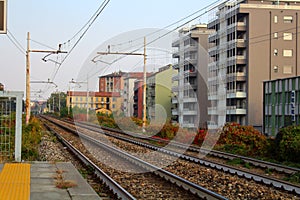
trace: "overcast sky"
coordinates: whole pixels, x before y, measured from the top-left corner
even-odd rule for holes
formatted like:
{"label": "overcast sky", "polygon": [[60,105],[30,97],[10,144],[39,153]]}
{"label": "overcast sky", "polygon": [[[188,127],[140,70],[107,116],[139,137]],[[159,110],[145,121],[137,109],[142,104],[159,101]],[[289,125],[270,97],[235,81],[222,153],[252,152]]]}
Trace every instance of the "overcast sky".
{"label": "overcast sky", "polygon": [[[66,43],[63,47],[67,51],[77,41],[78,37],[68,42],[74,34],[80,30],[82,26],[86,23],[99,7],[103,1],[101,0],[36,0],[8,0],[8,12],[7,25],[9,32],[7,35],[0,35],[0,82],[4,84],[7,90],[12,90],[25,91],[25,51],[21,52],[9,39],[13,39],[13,37],[19,42],[23,49],[26,49],[26,42],[27,32],[31,33],[31,49],[44,50],[49,50],[58,48],[58,44]],[[72,78],[76,79],[83,65],[93,52],[107,41],[114,37],[134,30],[143,29],[159,29],[171,24],[216,1],[209,1],[189,0],[185,1],[163,0],[153,0],[149,1],[143,0],[111,0],[104,10],[60,68],[53,82],[58,85],[58,88],[39,83],[32,83],[32,91],[47,90],[43,95],[46,99],[48,93],[55,90],[64,91],[68,90],[68,83]],[[31,53],[31,81],[46,81],[53,76],[57,68],[54,62],[43,62],[42,58],[48,54],[35,53]],[[207,17],[198,18],[196,22],[207,22]],[[51,60],[61,59],[61,57],[53,56],[49,56]],[[187,20],[174,25],[170,29],[180,25]],[[128,41],[128,36],[123,38]]]}

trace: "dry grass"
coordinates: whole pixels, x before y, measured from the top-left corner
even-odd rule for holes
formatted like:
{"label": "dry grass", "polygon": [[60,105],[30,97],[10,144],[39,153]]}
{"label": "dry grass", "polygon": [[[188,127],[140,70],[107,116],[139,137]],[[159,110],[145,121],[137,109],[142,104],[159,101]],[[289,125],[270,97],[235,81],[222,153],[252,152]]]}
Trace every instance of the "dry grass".
{"label": "dry grass", "polygon": [[56,170],[56,174],[54,178],[56,180],[55,183],[56,187],[61,189],[65,189],[70,188],[77,186],[77,183],[75,181],[69,180],[65,180],[63,174],[64,173],[66,172],[63,170],[58,170],[60,169]]}

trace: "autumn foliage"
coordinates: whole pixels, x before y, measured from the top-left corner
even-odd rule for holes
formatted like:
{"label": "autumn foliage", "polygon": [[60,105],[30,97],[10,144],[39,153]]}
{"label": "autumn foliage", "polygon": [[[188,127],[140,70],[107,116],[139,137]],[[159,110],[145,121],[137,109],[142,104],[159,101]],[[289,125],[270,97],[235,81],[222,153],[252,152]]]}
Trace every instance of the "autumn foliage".
{"label": "autumn foliage", "polygon": [[220,135],[216,148],[220,150],[221,150],[246,156],[260,156],[265,155],[268,148],[268,142],[267,137],[251,126],[242,126],[236,123],[227,123],[223,128]]}

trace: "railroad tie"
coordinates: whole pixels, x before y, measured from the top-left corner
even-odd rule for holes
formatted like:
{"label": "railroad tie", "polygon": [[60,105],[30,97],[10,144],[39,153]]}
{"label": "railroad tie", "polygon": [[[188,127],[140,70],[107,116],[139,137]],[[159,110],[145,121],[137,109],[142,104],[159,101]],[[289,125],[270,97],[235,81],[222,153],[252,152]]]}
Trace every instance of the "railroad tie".
{"label": "railroad tie", "polygon": [[30,164],[22,163],[6,163],[3,168],[2,172],[0,174],[0,200],[29,200],[30,198]]}

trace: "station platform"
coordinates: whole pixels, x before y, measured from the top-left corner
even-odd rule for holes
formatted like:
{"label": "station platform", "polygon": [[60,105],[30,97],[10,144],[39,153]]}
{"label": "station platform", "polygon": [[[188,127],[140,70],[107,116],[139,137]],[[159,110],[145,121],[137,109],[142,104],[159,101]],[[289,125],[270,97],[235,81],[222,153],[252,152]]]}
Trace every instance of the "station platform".
{"label": "station platform", "polygon": [[64,163],[34,162],[29,163],[12,163],[0,164],[0,200],[83,200],[99,200],[101,199],[86,181],[72,164],[68,162]]}

